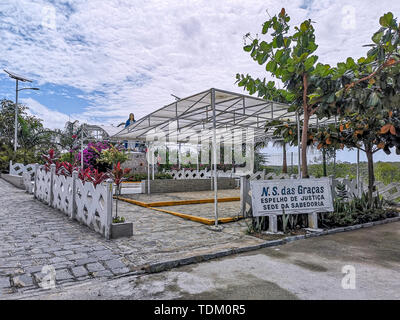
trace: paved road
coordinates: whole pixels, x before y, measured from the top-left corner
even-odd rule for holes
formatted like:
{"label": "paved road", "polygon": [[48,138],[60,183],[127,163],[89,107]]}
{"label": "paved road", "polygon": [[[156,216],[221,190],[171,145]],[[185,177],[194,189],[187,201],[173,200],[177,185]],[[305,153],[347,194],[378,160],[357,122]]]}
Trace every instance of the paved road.
{"label": "paved road", "polygon": [[[156,274],[125,277],[116,280],[83,282],[79,286],[73,286],[62,291],[54,289],[37,296],[25,297],[31,299],[400,299],[400,222],[315,238],[300,240],[277,247],[262,249],[249,253],[232,256],[195,265],[187,266]],[[355,267],[355,289],[344,289],[341,284],[345,274],[341,272],[344,266]]]}

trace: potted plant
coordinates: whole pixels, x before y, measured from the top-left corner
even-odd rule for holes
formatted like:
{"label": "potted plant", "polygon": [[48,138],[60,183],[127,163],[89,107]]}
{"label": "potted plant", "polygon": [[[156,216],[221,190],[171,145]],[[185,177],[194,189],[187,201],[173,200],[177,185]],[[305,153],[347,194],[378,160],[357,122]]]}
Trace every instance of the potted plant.
{"label": "potted plant", "polygon": [[116,213],[111,225],[111,238],[128,237],[133,235],[133,222],[126,222],[124,217],[118,216],[118,201],[121,194],[121,182],[127,179],[124,176],[128,174],[132,170],[128,168],[122,169],[119,161],[114,167],[110,174],[113,178],[114,182],[116,186],[115,190],[116,198]]}

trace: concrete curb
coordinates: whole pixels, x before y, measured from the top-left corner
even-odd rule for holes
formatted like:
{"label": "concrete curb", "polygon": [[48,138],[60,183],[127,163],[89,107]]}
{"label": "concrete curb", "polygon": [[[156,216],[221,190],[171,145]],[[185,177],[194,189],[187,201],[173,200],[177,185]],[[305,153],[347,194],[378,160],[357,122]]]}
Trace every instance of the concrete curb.
{"label": "concrete curb", "polygon": [[361,224],[346,227],[342,227],[321,231],[323,232],[317,232],[306,235],[291,236],[283,239],[269,241],[256,245],[239,248],[235,248],[213,253],[194,256],[186,258],[167,261],[144,266],[142,267],[142,271],[137,271],[130,273],[121,275],[113,278],[118,278],[147,273],[156,273],[169,270],[181,266],[207,261],[213,259],[225,257],[234,254],[248,252],[264,248],[277,246],[299,240],[343,232],[351,231],[364,228],[400,221],[400,216],[389,218],[383,220]]}

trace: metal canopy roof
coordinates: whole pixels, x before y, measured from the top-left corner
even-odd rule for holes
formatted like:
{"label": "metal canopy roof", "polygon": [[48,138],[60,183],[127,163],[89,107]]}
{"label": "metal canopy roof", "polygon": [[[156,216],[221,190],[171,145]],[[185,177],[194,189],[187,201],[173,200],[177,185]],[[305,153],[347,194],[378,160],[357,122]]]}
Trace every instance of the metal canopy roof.
{"label": "metal canopy roof", "polygon": [[[215,106],[215,126],[218,136],[228,132],[241,132],[247,129],[253,129],[255,142],[273,139],[272,130],[266,133],[264,128],[266,121],[278,119],[290,122],[296,122],[296,113],[287,111],[288,105],[242,94],[212,88],[169,104],[147,115],[111,137],[118,139],[135,140],[147,140],[152,136],[160,136],[160,132],[170,141],[184,143],[198,138],[205,139],[212,137],[213,121],[213,106]],[[318,120],[314,116],[310,121],[310,125],[318,125]]]}

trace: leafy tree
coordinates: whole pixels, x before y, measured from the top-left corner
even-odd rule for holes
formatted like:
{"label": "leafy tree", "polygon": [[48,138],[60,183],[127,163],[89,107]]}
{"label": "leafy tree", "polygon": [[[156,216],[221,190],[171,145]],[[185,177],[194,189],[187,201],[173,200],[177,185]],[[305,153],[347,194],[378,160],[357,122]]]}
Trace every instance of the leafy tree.
{"label": "leafy tree", "polygon": [[400,62],[399,45],[400,27],[390,12],[382,16],[379,20],[381,27],[372,37],[373,44],[366,45],[370,48],[366,57],[361,57],[355,62],[352,58],[348,58],[345,63],[338,63],[336,68],[332,69],[331,80],[337,82],[338,89],[332,99],[330,94],[328,98],[319,96],[320,102],[327,116],[338,115],[338,125],[331,125],[326,129],[321,129],[316,136],[320,147],[327,147],[335,144],[342,148],[346,146],[350,148],[357,148],[365,152],[368,162],[368,197],[371,202],[375,180],[373,160],[373,155],[381,149],[390,155],[390,148],[395,147],[396,153],[400,155]]}
{"label": "leafy tree", "polygon": [[57,142],[61,152],[66,151],[66,153],[63,153],[61,157],[69,162],[74,162],[74,158],[79,148],[79,144],[78,144],[81,133],[82,128],[77,120],[73,122],[69,121],[65,124],[64,130],[57,129],[53,132],[57,138]]}
{"label": "leafy tree", "polygon": [[303,117],[301,138],[302,152],[301,156],[302,162],[302,177],[308,177],[307,158],[307,147],[309,139],[309,119],[318,110],[321,99],[316,99],[324,96],[324,92],[334,92],[336,83],[328,77],[332,71],[329,65],[317,63],[318,57],[313,54],[318,47],[315,41],[314,28],[310,19],[304,21],[298,26],[294,26],[294,33],[290,34],[289,19],[284,7],[279,14],[272,17],[263,24],[262,35],[270,34],[271,40],[254,39],[248,34],[244,37],[252,42],[244,46],[244,50],[250,53],[251,57],[261,65],[265,64],[266,71],[279,80],[284,84],[284,89],[277,89],[273,80],[267,83],[265,79],[254,79],[249,75],[237,74],[236,78],[239,86],[243,87],[251,94],[258,92],[258,96],[271,100],[289,102],[291,106],[288,111],[298,111]]}
{"label": "leafy tree", "polygon": [[[1,143],[11,146],[13,145],[14,138],[15,110],[15,103],[10,100],[3,99],[0,103],[1,108],[0,113],[0,139]],[[20,117],[26,113],[26,107],[22,105],[18,105],[18,113]]]}
{"label": "leafy tree", "polygon": [[54,146],[53,132],[50,130],[43,127],[42,120],[34,116],[27,114],[27,107],[23,105],[18,105],[18,143],[19,147],[16,153],[13,152],[10,154],[9,150],[12,150],[14,142],[15,107],[15,103],[9,100],[3,99],[0,103],[1,108],[0,113],[0,143],[2,146],[3,154],[7,159],[7,164],[11,159],[15,162],[21,162],[25,164],[35,162],[40,160],[40,154],[41,154],[50,147]]}
{"label": "leafy tree", "polygon": [[124,149],[115,147],[116,146],[111,145],[108,149],[105,149],[101,150],[101,152],[100,157],[96,159],[97,163],[100,163],[113,167],[119,163],[121,164],[127,160],[128,160],[128,156],[129,155],[125,154]]}

